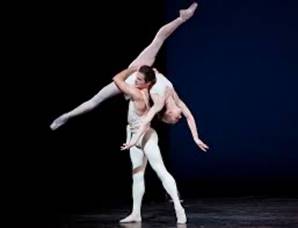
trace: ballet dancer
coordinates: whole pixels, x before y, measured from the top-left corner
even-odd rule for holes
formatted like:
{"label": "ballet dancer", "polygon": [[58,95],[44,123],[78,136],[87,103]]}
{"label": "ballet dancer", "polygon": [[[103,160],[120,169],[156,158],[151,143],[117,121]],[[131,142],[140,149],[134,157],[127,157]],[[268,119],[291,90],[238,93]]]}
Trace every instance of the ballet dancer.
{"label": "ballet dancer", "polygon": [[[176,214],[177,222],[179,224],[185,224],[187,220],[184,209],[179,199],[178,192],[175,180],[167,170],[163,162],[158,143],[158,136],[156,132],[153,128],[149,127],[144,134],[138,141],[135,146],[130,148],[130,156],[132,164],[133,185],[132,189],[133,205],[131,214],[119,221],[121,223],[142,222],[141,213],[141,209],[142,199],[145,192],[144,176],[147,160],[161,181],[163,186],[173,201]],[[156,80],[155,73],[151,67],[147,66],[141,66],[136,74],[136,78],[135,85],[131,85],[126,82],[125,81],[130,74],[135,71],[135,67],[129,68],[121,72],[114,77],[113,80],[120,90],[129,97],[128,119],[127,132],[127,142],[131,136],[132,137],[138,129],[142,116],[146,114],[150,109],[149,100],[149,91]]]}

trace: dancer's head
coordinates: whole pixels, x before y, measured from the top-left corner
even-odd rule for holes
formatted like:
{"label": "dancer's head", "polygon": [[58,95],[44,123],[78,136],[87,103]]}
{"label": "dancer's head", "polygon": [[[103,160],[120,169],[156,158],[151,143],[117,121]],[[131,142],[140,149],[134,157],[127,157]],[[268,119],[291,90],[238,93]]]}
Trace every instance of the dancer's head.
{"label": "dancer's head", "polygon": [[174,94],[172,89],[167,89],[167,91],[165,97],[165,104],[163,108],[158,115],[161,120],[166,123],[171,124],[176,124],[182,117],[182,109],[177,105],[175,100],[176,100],[180,99],[176,96]]}
{"label": "dancer's head", "polygon": [[[176,124],[182,117],[182,112],[181,108],[180,108],[175,104],[166,103],[165,110],[162,116],[162,121],[169,124]],[[169,97],[168,100],[173,98],[171,97]]]}
{"label": "dancer's head", "polygon": [[144,65],[139,68],[139,69],[136,76],[135,85],[138,89],[150,88],[156,82],[156,78],[154,70],[151,67]]}
{"label": "dancer's head", "polygon": [[162,114],[162,121],[171,124],[176,124],[182,117],[182,109],[179,107],[180,99],[177,94],[173,88],[167,87],[165,93],[165,100],[164,111]]}

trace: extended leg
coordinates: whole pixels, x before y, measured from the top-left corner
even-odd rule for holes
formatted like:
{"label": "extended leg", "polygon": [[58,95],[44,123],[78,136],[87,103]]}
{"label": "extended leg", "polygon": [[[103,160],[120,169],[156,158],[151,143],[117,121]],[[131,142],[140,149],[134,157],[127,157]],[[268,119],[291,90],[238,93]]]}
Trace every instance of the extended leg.
{"label": "extended leg", "polygon": [[145,65],[152,66],[155,60],[157,54],[165,40],[182,24],[190,18],[191,18],[197,7],[197,3],[193,3],[188,9],[184,10],[180,10],[180,16],[174,20],[160,28],[153,40],[148,47],[145,48],[139,55],[129,66],[140,66]]}
{"label": "extended leg", "polygon": [[150,129],[146,134],[144,140],[144,151],[147,158],[154,171],[156,172],[161,181],[163,185],[163,186],[172,199],[174,203],[175,211],[176,211],[177,223],[181,223],[182,224],[186,223],[186,217],[184,209],[181,204],[179,198],[176,183],[174,179],[170,173],[167,170],[163,162],[158,144],[158,137],[155,131],[156,130]]}
{"label": "extended leg", "polygon": [[62,115],[53,121],[50,127],[53,130],[55,130],[67,122],[69,119],[87,112],[92,110],[101,103],[105,100],[116,95],[121,93],[117,86],[112,82],[106,86],[101,89],[96,95],[89,100],[80,105],[71,111]]}

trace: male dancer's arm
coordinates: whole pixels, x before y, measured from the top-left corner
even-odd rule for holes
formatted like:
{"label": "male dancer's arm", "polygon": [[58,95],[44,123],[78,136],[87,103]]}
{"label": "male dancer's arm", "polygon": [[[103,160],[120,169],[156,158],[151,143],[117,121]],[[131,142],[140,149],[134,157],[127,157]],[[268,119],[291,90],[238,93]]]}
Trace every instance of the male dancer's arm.
{"label": "male dancer's arm", "polygon": [[120,90],[121,91],[125,94],[134,97],[132,98],[138,97],[139,94],[137,89],[134,87],[126,83],[125,81],[128,77],[130,75],[136,71],[138,69],[135,67],[130,67],[122,71],[113,77],[113,80],[114,82]]}

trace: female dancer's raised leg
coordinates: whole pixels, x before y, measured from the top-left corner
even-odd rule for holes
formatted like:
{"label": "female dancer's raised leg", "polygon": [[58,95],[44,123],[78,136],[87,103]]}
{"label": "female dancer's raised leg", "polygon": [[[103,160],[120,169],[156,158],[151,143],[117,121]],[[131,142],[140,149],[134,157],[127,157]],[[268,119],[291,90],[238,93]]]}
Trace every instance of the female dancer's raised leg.
{"label": "female dancer's raised leg", "polygon": [[[194,13],[197,7],[197,3],[193,3],[189,8],[184,10],[180,10],[180,16],[174,20],[160,28],[153,40],[139,55],[129,66],[138,66],[147,65],[152,66],[155,60],[157,54],[165,40],[182,24],[190,18]],[[104,87],[93,97],[89,100],[80,105],[74,109],[60,116],[51,123],[50,128],[53,130],[55,130],[67,122],[71,118],[82,114],[92,110],[97,106],[107,99],[121,93],[120,91],[114,83],[115,82],[111,82],[111,83]]]}
{"label": "female dancer's raised leg", "polygon": [[165,25],[160,28],[153,40],[148,47],[145,48],[139,55],[129,66],[140,66],[145,65],[152,66],[155,60],[156,56],[165,40],[182,24],[186,21],[192,17],[198,5],[197,3],[193,3],[190,7],[184,10],[180,10],[180,16],[176,18],[176,19]]}

